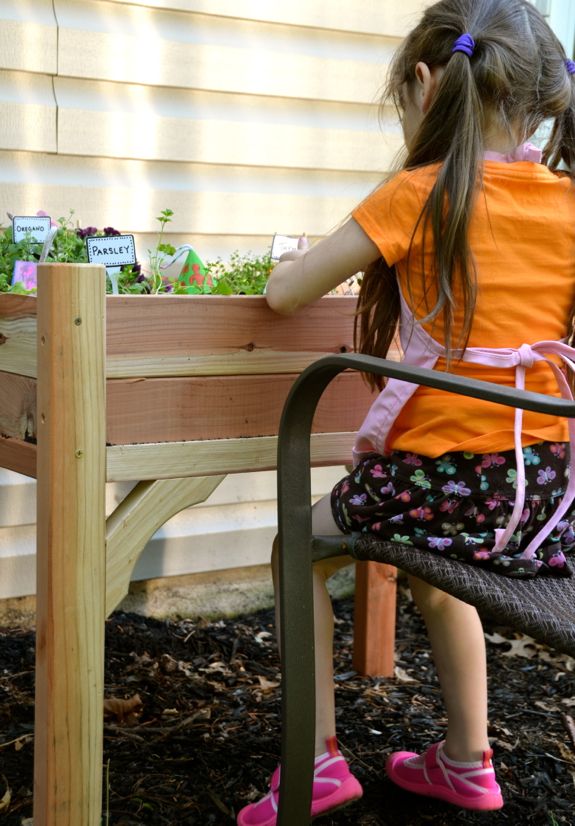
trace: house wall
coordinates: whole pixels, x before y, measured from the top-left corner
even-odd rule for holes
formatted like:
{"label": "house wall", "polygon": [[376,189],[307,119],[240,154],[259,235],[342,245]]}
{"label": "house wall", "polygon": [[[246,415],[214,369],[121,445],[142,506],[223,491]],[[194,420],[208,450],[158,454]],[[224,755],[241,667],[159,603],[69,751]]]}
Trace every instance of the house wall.
{"label": "house wall", "polygon": [[[429,0],[405,0],[400,4],[370,0],[97,0],[1,0],[0,13],[0,222],[7,222],[6,213],[29,214],[43,208],[53,217],[69,216],[81,225],[112,226],[134,234],[141,257],[156,242],[159,212],[167,207],[175,211],[165,239],[175,244],[192,243],[205,259],[224,258],[235,250],[265,253],[274,232],[321,236],[337,225],[356,203],[382,180],[402,142],[394,111],[378,112],[377,102],[389,57]],[[148,545],[136,569],[136,578],[145,578],[265,564],[275,527],[275,474],[269,473],[229,477],[204,506],[185,511],[163,527]],[[0,469],[0,598],[34,592],[35,482]],[[536,0],[572,53],[575,7],[571,0]],[[341,467],[314,471],[314,494],[326,492],[342,471]],[[124,486],[108,486],[108,509],[126,492]]]}
{"label": "house wall", "polygon": [[[274,232],[320,236],[329,231],[380,181],[401,144],[400,130],[391,111],[378,120],[377,100],[390,56],[425,4],[419,0],[404,0],[400,10],[380,0],[273,0],[43,0],[1,0],[0,19],[0,223],[7,223],[6,213],[30,215],[43,208],[54,218],[69,216],[81,225],[110,226],[135,234],[141,258],[156,242],[159,212],[167,207],[175,211],[165,239],[176,245],[191,242],[205,259],[225,258],[235,250],[266,253]],[[180,513],[154,536],[136,567],[138,579],[266,564],[275,527],[275,473],[229,476],[206,504]],[[35,587],[35,481],[0,469],[0,598],[32,594]],[[327,492],[343,468],[314,470],[314,495]],[[108,485],[108,510],[125,494],[126,486]]]}

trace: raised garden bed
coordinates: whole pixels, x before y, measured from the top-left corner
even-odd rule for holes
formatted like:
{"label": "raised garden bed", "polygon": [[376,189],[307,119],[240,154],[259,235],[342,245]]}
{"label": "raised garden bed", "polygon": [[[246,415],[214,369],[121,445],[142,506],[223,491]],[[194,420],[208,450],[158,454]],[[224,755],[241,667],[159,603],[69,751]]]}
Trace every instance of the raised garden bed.
{"label": "raised garden bed", "polygon": [[[263,296],[209,296],[127,295],[106,297],[107,402],[106,439],[110,445],[268,436],[276,434],[281,408],[293,379],[307,364],[325,354],[352,350],[355,297],[351,296],[327,296],[291,318],[280,317],[269,309]],[[37,297],[0,293],[0,434],[20,439],[34,440],[37,432],[36,411],[36,351]],[[353,432],[359,425],[370,401],[370,391],[357,375],[348,374],[335,381],[320,405],[314,426],[314,432]]]}
{"label": "raised garden bed", "polygon": [[[294,377],[320,355],[352,349],[355,297],[326,297],[290,319],[277,316],[267,306],[264,296],[126,295],[104,297],[104,268],[83,264],[40,265],[38,296],[0,293],[0,435],[0,465],[38,477],[38,550],[35,772],[34,822],[39,826],[98,826],[101,821],[102,756],[103,632],[105,618],[125,594],[136,559],[153,532],[179,510],[205,500],[227,473],[276,467],[276,439],[281,409]],[[342,375],[331,387],[318,411],[311,440],[314,465],[349,462],[352,438],[371,400],[367,386],[356,374]],[[105,523],[105,482],[124,479],[140,481]],[[393,634],[393,601],[385,601]],[[379,609],[374,625],[383,628]]]}

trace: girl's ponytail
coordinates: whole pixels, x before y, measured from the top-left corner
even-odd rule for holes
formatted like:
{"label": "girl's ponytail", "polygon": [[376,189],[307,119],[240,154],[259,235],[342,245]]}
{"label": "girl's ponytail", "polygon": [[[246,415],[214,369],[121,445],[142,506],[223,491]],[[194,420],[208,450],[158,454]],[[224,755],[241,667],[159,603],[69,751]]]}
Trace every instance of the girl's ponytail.
{"label": "girl's ponytail", "polygon": [[[428,248],[433,249],[437,290],[426,306],[423,321],[431,321],[441,315],[443,323],[445,345],[448,352],[453,349],[452,334],[456,294],[464,295],[464,325],[456,345],[463,349],[469,336],[476,293],[475,274],[467,239],[470,216],[481,166],[482,140],[482,108],[467,51],[451,54],[451,48],[457,39],[454,35],[445,56],[446,70],[431,106],[424,119],[403,165],[406,170],[436,162],[441,164],[437,180],[424,207],[414,233],[422,226],[424,242],[421,251],[422,260]],[[365,272],[359,297],[355,329],[355,348],[370,355],[385,356],[395,335],[400,309],[399,292],[395,272],[382,258]],[[389,97],[397,97],[397,90],[407,82],[397,83],[397,75],[402,72],[401,56],[391,68]]]}
{"label": "girl's ponytail", "polygon": [[[483,107],[478,93],[471,56],[459,50],[450,57],[431,107],[423,121],[407,159],[406,166],[417,167],[429,162],[428,158],[443,158],[435,184],[422,211],[423,235],[422,260],[428,246],[434,250],[436,289],[435,304],[426,308],[427,314],[422,321],[432,321],[441,313],[443,323],[444,341],[448,354],[455,348],[465,349],[471,326],[476,294],[476,277],[468,242],[468,231],[472,209],[480,181],[481,159],[483,152]],[[454,343],[452,333],[456,295],[463,296],[464,317],[459,339]]]}
{"label": "girl's ponytail", "polygon": [[[364,274],[357,304],[357,309],[354,321],[354,350],[369,355],[385,357],[396,335],[400,309],[400,299],[395,267],[389,267],[382,257],[369,266]],[[363,377],[372,389],[381,389],[384,384],[383,378],[366,372]]]}
{"label": "girl's ponytail", "polygon": [[548,142],[543,155],[543,161],[551,168],[556,170],[562,162],[571,178],[575,179],[575,72],[568,71],[568,81],[570,85],[570,96],[569,103],[555,119],[554,125]]}

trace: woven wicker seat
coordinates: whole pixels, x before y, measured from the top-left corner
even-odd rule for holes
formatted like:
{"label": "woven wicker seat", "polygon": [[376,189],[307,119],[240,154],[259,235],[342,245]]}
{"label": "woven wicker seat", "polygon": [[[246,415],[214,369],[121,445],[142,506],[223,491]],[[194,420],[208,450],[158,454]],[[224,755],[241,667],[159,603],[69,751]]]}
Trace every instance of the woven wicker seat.
{"label": "woven wicker seat", "polygon": [[523,632],[556,649],[575,657],[575,578],[541,576],[530,579],[514,579],[455,560],[442,557],[404,545],[378,541],[370,536],[360,535],[350,550],[354,557],[392,564],[477,607],[482,614],[490,615],[502,624]]}
{"label": "woven wicker seat", "polygon": [[301,826],[309,822],[313,764],[315,706],[314,691],[313,610],[311,567],[313,560],[344,554],[394,565],[477,607],[480,611],[561,651],[575,656],[575,578],[540,576],[530,579],[515,579],[405,545],[380,540],[368,535],[311,537],[311,502],[309,439],[314,412],[323,390],[336,375],[347,368],[399,379],[528,410],[575,418],[575,402],[384,360],[355,354],[326,357],[307,368],[294,384],[284,408],[278,443],[278,501],[279,515],[281,636],[283,671],[282,720],[282,769],[278,826]]}

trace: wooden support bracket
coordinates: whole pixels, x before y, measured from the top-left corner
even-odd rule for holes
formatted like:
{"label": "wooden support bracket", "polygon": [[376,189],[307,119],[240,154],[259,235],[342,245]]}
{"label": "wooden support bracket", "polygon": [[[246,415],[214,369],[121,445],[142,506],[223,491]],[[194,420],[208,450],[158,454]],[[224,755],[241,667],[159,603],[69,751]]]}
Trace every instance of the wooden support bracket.
{"label": "wooden support bracket", "polygon": [[107,519],[106,571],[106,614],[109,615],[128,592],[131,575],[138,558],[148,540],[168,519],[185,508],[205,501],[224,479],[225,475],[206,477],[171,479],[139,482]]}

